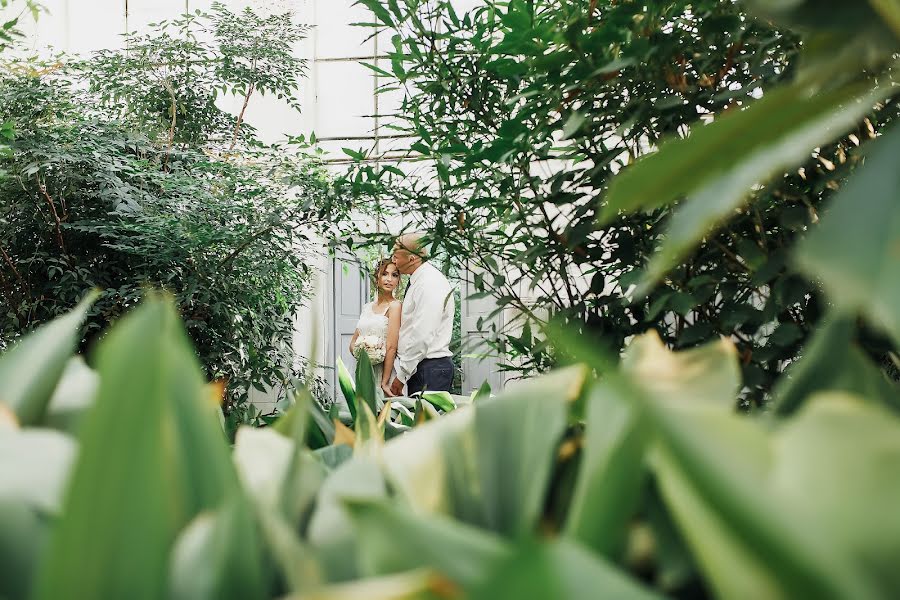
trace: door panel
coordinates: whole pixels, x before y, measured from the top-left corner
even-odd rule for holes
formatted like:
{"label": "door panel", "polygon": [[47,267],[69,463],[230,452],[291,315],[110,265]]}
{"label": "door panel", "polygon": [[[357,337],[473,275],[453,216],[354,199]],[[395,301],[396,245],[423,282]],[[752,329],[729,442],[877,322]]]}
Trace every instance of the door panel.
{"label": "door panel", "polygon": [[336,361],[339,356],[352,375],[355,371],[356,362],[349,350],[349,344],[355,330],[362,308],[368,300],[369,293],[368,274],[353,257],[343,253],[337,255],[333,262],[334,315],[333,344],[330,354],[331,364],[331,383],[335,400],[344,405],[344,399],[337,386],[336,369]]}

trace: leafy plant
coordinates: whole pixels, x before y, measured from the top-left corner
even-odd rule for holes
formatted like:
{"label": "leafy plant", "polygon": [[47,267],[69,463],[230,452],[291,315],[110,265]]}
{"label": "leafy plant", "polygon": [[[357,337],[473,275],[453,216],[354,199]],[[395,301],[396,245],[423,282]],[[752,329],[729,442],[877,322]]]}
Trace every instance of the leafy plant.
{"label": "leafy plant", "polygon": [[9,176],[0,183],[0,291],[6,308],[0,320],[0,347],[24,332],[70,309],[89,287],[103,291],[91,310],[81,348],[87,348],[101,329],[135,304],[146,286],[162,286],[173,293],[208,376],[227,382],[227,410],[232,426],[253,416],[247,399],[251,389],[272,389],[284,397],[289,380],[305,368],[293,353],[294,314],[311,293],[309,259],[319,248],[311,242],[342,218],[343,206],[330,191],[329,177],[315,152],[300,138],[267,146],[257,139],[241,114],[231,115],[214,104],[221,93],[242,93],[247,102],[260,93],[291,97],[305,65],[289,51],[306,30],[286,14],[260,19],[248,11],[236,16],[217,4],[211,13],[187,16],[160,24],[148,35],[129,37],[127,50],[105,50],[84,61],[59,60],[50,65],[12,60],[0,74],[0,119],[12,118],[17,126],[10,154],[0,159]]}
{"label": "leafy plant", "polygon": [[[529,381],[495,398],[485,398],[384,443],[370,405],[359,396],[356,444],[309,450],[314,401],[300,389],[296,406],[272,428],[240,428],[232,456],[217,422],[214,389],[206,385],[170,298],[151,296],[98,343],[91,378],[67,368],[90,297],[73,313],[38,329],[0,357],[0,390],[13,404],[0,404],[0,474],[6,483],[0,491],[0,565],[0,591],[8,598],[76,596],[110,598],[136,594],[143,598],[392,597],[594,597],[599,593],[625,598],[686,597],[891,597],[897,584],[893,562],[899,532],[891,509],[900,499],[900,418],[873,398],[835,391],[812,393],[795,413],[772,425],[732,411],[741,382],[737,350],[727,340],[674,354],[652,333],[634,340],[618,369],[586,339],[566,334],[558,340],[587,362]],[[61,427],[53,415],[80,395],[79,418]]]}
{"label": "leafy plant", "polygon": [[[849,91],[834,90],[800,101],[802,94],[786,82],[807,75],[798,67],[799,36],[785,23],[757,19],[743,3],[717,0],[702,2],[490,2],[462,14],[450,2],[404,3],[364,1],[393,36],[390,69],[373,66],[386,93],[400,89],[405,97],[391,127],[411,141],[405,163],[361,162],[346,178],[346,185],[374,210],[407,211],[433,234],[433,244],[457,259],[479,296],[491,297],[508,322],[500,331],[493,317],[481,322],[506,369],[519,376],[544,371],[561,362],[560,350],[536,333],[554,315],[620,350],[630,337],[654,328],[671,348],[688,348],[724,335],[734,338],[741,352],[745,386],[742,406],[764,404],[786,364],[793,362],[824,313],[821,293],[788,258],[792,246],[817,221],[820,210],[859,160],[853,150],[892,119],[896,109],[889,103],[873,113],[873,103],[848,106],[839,129],[827,109]],[[694,228],[682,232],[681,216],[669,218],[675,200],[703,180],[709,193],[692,208]],[[742,129],[720,130],[718,121],[735,122],[759,96],[770,112]],[[749,192],[759,171],[738,171],[742,157],[755,148],[772,179]],[[680,139],[678,150],[647,159],[661,168],[628,166],[671,139]],[[790,166],[779,159],[781,149],[765,142],[767,134],[782,135],[796,152]],[[693,155],[683,150],[707,134],[709,120],[721,137]],[[859,340],[869,353],[884,361],[884,345],[868,334]],[[728,226],[710,234],[707,225],[728,216]],[[747,201],[738,205],[724,201],[732,189]],[[732,159],[736,169],[723,175],[716,165]],[[629,211],[618,211],[623,194],[630,198]],[[810,124],[804,141],[790,136]],[[823,53],[835,47],[823,42]]]}

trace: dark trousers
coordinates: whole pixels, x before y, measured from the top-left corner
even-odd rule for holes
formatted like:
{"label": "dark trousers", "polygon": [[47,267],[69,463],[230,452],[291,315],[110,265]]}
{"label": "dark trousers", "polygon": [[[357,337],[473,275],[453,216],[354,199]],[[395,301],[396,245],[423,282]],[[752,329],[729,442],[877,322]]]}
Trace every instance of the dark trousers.
{"label": "dark trousers", "polygon": [[416,371],[407,382],[407,395],[411,396],[424,391],[444,391],[449,392],[452,386],[454,375],[454,368],[452,357],[441,357],[443,358],[425,359],[419,363]]}

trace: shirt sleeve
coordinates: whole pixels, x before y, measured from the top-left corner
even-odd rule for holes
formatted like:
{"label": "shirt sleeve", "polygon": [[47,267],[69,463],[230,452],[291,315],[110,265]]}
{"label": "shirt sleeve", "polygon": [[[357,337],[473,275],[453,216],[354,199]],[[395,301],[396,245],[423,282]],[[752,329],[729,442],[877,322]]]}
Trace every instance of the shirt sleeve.
{"label": "shirt sleeve", "polygon": [[427,280],[418,283],[411,291],[411,304],[404,313],[395,367],[398,379],[405,384],[416,371],[418,364],[426,357],[430,344],[440,328],[444,313],[442,306],[446,299],[446,291],[442,285],[434,285],[438,282]]}
{"label": "shirt sleeve", "polygon": [[426,351],[425,342],[421,334],[422,329],[418,324],[422,317],[422,300],[420,290],[421,286],[415,286],[410,290],[408,295],[404,298],[400,336],[398,342],[398,349],[394,364],[397,375],[397,379],[406,384],[411,376],[416,372],[417,366]]}

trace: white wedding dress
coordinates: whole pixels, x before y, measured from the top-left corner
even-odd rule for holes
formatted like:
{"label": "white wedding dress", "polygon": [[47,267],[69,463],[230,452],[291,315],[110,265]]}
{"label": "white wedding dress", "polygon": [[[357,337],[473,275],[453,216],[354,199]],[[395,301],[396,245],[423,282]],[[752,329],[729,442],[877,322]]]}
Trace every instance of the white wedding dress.
{"label": "white wedding dress", "polygon": [[[363,307],[356,328],[359,333],[358,339],[368,336],[377,337],[385,346],[388,326],[387,308],[381,315],[373,311],[374,302],[370,302]],[[381,385],[384,363],[373,364],[375,380],[376,404],[379,410],[384,403],[384,394]]]}

